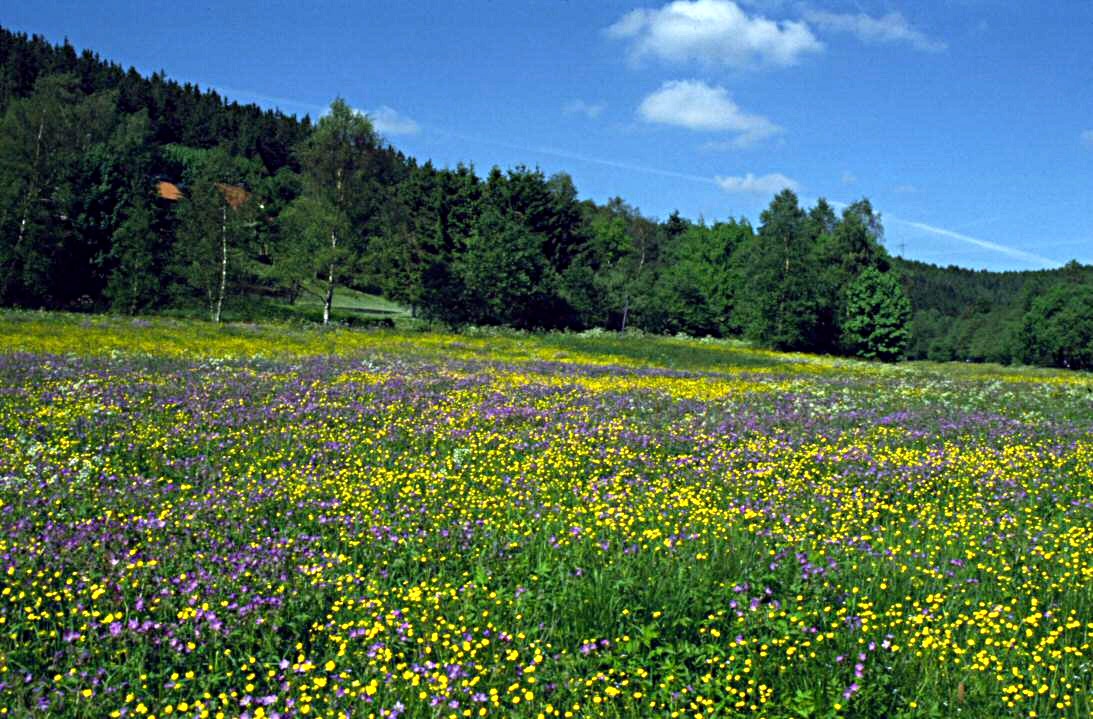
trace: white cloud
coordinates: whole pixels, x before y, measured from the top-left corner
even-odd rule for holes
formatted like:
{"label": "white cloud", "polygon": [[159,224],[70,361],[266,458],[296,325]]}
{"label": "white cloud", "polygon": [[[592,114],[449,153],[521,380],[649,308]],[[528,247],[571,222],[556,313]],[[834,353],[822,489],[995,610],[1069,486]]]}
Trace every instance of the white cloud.
{"label": "white cloud", "polygon": [[1086,129],[1080,133],[1080,140],[1083,145],[1090,148],[1093,148],[1093,129]]}
{"label": "white cloud", "polygon": [[606,108],[606,103],[602,102],[596,103],[590,103],[580,99],[576,99],[566,103],[563,107],[563,113],[569,115],[576,114],[580,114],[592,119],[598,118]]}
{"label": "white cloud", "polygon": [[756,146],[761,140],[765,139],[766,135],[743,134],[729,140],[719,141],[709,141],[701,144],[698,148],[702,151],[711,152],[732,151],[748,149]]}
{"label": "white cloud", "polygon": [[898,185],[894,188],[894,192],[902,194],[915,194],[918,192],[918,188],[912,184],[905,183]]}
{"label": "white cloud", "polygon": [[764,117],[745,113],[731,98],[725,88],[708,85],[698,80],[666,81],[660,88],[644,98],[638,109],[639,116],[646,122],[676,126],[698,131],[713,131],[732,132],[736,135],[728,144],[736,148],[749,146],[782,131],[780,127]]}
{"label": "white cloud", "polygon": [[672,62],[696,61],[711,65],[723,65],[740,68],[758,66],[787,66],[796,64],[803,55],[822,50],[823,45],[813,34],[806,23],[798,21],[773,21],[761,16],[750,16],[732,0],[677,0],[657,9],[636,9],[623,16],[606,30],[608,36],[631,41],[631,58],[637,60],[650,56]]}
{"label": "white cloud", "polygon": [[947,49],[947,43],[931,38],[912,26],[900,12],[892,12],[880,17],[873,17],[863,13],[855,14],[844,14],[821,11],[809,11],[804,14],[804,19],[821,29],[833,32],[844,32],[852,34],[867,43],[895,43],[904,42],[919,50],[930,52],[939,52]]}
{"label": "white cloud", "polygon": [[847,185],[852,185],[857,182],[857,178],[852,172],[848,171],[843,171],[841,176],[841,180],[842,184]]}
{"label": "white cloud", "polygon": [[725,192],[740,193],[775,194],[786,188],[796,191],[799,187],[799,183],[780,173],[772,173],[760,176],[756,176],[750,172],[743,176],[715,177],[716,182]]}
{"label": "white cloud", "polygon": [[376,131],[383,135],[408,135],[415,134],[420,131],[419,124],[412,119],[401,114],[386,104],[375,110],[365,112],[373,124]]}

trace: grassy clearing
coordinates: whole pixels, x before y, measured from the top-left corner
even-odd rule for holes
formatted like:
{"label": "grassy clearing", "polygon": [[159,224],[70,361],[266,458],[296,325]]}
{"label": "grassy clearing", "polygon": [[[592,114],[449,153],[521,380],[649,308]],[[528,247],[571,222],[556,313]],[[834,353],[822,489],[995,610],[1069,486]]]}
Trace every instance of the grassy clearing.
{"label": "grassy clearing", "polygon": [[[353,289],[339,286],[335,288],[335,292],[332,309],[348,312],[353,312],[384,317],[398,317],[411,315],[409,309],[380,296],[361,292]],[[295,304],[306,307],[322,307],[322,303],[317,292],[303,294]]]}

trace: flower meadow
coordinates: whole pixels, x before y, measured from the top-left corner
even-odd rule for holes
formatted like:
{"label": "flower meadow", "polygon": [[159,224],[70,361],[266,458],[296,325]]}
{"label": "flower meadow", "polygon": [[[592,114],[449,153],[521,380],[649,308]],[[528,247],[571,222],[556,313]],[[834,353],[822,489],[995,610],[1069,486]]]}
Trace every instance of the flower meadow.
{"label": "flower meadow", "polygon": [[760,351],[729,343],[642,337],[358,332],[10,313],[0,316],[0,715],[23,717],[736,717],[1089,717],[1093,707],[1093,381],[1089,375],[954,365],[882,365]]}

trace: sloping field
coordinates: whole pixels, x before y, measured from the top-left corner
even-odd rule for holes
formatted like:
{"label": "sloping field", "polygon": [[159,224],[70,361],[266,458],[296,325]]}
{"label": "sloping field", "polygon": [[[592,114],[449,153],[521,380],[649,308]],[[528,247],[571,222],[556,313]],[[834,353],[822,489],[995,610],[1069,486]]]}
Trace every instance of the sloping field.
{"label": "sloping field", "polygon": [[1087,375],[949,365],[887,366],[758,351],[729,343],[605,336],[472,336],[351,332],[8,313],[0,319],[0,706],[8,716],[91,717],[619,717],[1088,717],[1093,707],[1093,378]]}

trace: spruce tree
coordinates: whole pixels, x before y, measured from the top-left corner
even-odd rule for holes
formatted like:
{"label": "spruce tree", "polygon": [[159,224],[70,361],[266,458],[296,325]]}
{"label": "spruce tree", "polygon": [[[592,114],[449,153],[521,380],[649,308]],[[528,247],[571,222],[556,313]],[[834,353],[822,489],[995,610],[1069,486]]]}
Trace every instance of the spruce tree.
{"label": "spruce tree", "polygon": [[891,272],[881,272],[874,268],[865,268],[847,288],[845,313],[842,322],[842,342],[848,350],[863,358],[893,361],[903,357],[911,338],[911,306],[899,282]]}

